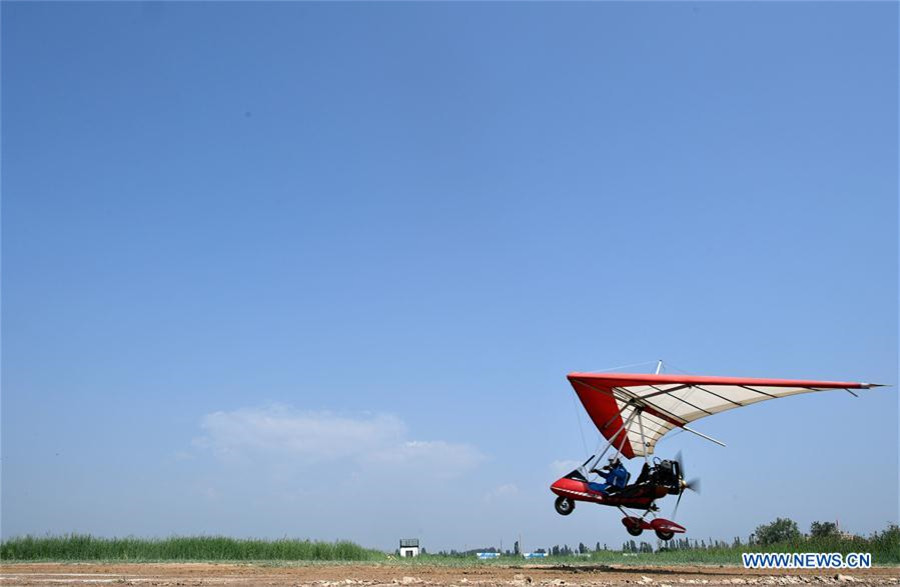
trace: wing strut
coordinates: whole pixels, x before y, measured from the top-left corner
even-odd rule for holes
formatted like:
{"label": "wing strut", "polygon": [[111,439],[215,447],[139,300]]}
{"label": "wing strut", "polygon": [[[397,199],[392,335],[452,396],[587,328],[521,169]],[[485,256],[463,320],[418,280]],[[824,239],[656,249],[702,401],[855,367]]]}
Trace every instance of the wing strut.
{"label": "wing strut", "polygon": [[726,444],[714,438],[699,432],[690,428],[686,425],[682,425],[681,428],[698,436],[705,439],[710,441],[723,447],[726,447]]}
{"label": "wing strut", "polygon": [[[640,410],[637,413],[638,422],[641,436],[641,440],[643,447],[642,451],[644,454],[645,463],[649,465],[649,457],[647,453],[647,445],[646,438],[644,432],[644,428]],[[660,364],[662,363],[660,360]]]}
{"label": "wing strut", "polygon": [[[638,411],[634,410],[623,423],[621,427],[610,437],[603,451],[587,461],[583,467],[587,465],[586,472],[589,474],[591,470],[596,468],[600,461],[616,440],[619,435],[626,431],[627,427],[638,413]],[[617,456],[621,453],[624,443],[627,439],[627,433],[624,433],[617,449]]]}

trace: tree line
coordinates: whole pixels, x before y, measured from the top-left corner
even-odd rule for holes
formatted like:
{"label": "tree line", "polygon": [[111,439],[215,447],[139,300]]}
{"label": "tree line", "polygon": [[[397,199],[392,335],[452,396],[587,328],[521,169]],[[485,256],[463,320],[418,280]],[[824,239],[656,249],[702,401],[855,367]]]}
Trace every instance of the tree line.
{"label": "tree line", "polygon": [[[736,536],[730,541],[722,539],[678,537],[668,541],[655,540],[655,544],[645,541],[638,542],[633,539],[624,542],[621,546],[620,552],[631,553],[650,553],[662,551],[707,550],[741,549],[747,547],[755,547],[779,544],[794,544],[807,540],[819,541],[872,540],[892,546],[900,543],[900,527],[891,523],[886,530],[866,538],[841,531],[837,523],[828,521],[813,521],[808,533],[801,532],[796,522],[789,518],[778,518],[772,522],[760,525],[747,537]],[[537,548],[533,552],[544,553],[550,556],[588,556],[594,553],[610,550],[607,544],[598,542],[592,546],[580,542],[575,546],[565,545],[555,545],[545,548]],[[436,554],[455,556],[463,556],[481,552],[494,552],[509,556],[522,555],[518,540],[511,549],[502,550],[495,547],[491,547],[461,551],[454,550],[442,551]]]}

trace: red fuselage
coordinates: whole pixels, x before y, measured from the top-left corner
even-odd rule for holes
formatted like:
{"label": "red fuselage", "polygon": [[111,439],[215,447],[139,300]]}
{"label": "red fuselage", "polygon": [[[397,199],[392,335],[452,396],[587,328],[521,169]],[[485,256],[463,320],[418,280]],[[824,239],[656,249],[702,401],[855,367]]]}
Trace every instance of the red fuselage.
{"label": "red fuselage", "polygon": [[558,496],[569,498],[576,501],[582,501],[616,507],[624,507],[636,509],[647,509],[655,500],[665,496],[668,492],[665,487],[648,485],[644,486],[630,486],[613,495],[608,495],[602,492],[595,491],[590,489],[587,482],[567,477],[563,477],[554,482],[549,489]]}

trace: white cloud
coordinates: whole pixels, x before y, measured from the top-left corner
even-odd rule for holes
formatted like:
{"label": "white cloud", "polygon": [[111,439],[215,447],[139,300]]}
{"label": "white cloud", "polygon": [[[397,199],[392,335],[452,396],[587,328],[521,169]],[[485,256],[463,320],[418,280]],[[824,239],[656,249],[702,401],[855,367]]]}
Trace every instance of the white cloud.
{"label": "white cloud", "polygon": [[300,411],[286,406],[276,405],[259,408],[244,408],[228,412],[219,411],[209,414],[202,419],[203,436],[194,441],[196,446],[210,451],[221,460],[279,463],[288,461],[292,466],[334,463],[352,463],[362,468],[383,470],[412,469],[423,467],[441,477],[453,476],[482,462],[485,456],[471,445],[438,441],[408,440],[406,425],[396,416],[383,414],[348,416],[325,412]]}
{"label": "white cloud", "polygon": [[367,461],[372,464],[381,465],[420,465],[437,464],[436,470],[458,471],[469,468],[483,461],[485,457],[476,448],[470,445],[450,443],[442,441],[406,441],[399,445],[389,447],[385,450],[373,452],[367,456]]}
{"label": "white cloud", "polygon": [[206,415],[200,423],[205,435],[197,441],[198,445],[211,450],[221,458],[234,458],[282,455],[307,463],[330,461],[353,457],[364,452],[383,449],[400,442],[405,433],[405,425],[395,417],[384,415],[354,418],[336,415],[329,412],[300,412],[285,406],[276,405],[262,408],[244,408],[229,412],[220,411]]}

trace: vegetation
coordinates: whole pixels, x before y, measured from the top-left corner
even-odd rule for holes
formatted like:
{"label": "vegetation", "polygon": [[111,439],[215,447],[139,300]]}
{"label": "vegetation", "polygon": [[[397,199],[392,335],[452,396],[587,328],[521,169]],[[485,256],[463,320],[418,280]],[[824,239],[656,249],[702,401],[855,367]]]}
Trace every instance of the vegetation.
{"label": "vegetation", "polygon": [[756,529],[755,536],[758,543],[765,546],[774,544],[794,542],[800,538],[801,534],[795,521],[787,518],[777,518],[775,521],[768,524],[761,525]]}
{"label": "vegetation", "polygon": [[[746,541],[738,537],[729,542],[710,539],[697,540],[679,537],[667,542],[658,541],[651,532],[624,543],[618,551],[598,543],[592,547],[582,544],[574,546],[560,545],[532,550],[547,553],[547,558],[523,560],[517,544],[498,559],[479,561],[474,558],[474,552],[499,552],[494,548],[424,554],[415,558],[401,558],[346,542],[331,543],[286,539],[268,541],[219,537],[177,537],[162,539],[115,538],[109,539],[76,534],[60,536],[11,538],[0,543],[0,560],[11,561],[204,561],[369,561],[408,565],[434,564],[456,566],[486,565],[569,564],[639,564],[643,565],[706,564],[740,565],[742,552],[807,552],[838,553],[867,552],[872,554],[874,565],[900,565],[900,527],[892,524],[884,530],[865,537],[842,534],[836,526],[827,522],[814,522],[808,535],[800,534],[794,521],[782,519],[760,527]],[[772,534],[778,535],[783,540],[768,542]]]}
{"label": "vegetation", "polygon": [[810,537],[815,538],[825,538],[839,535],[839,531],[836,523],[832,522],[819,522],[817,521],[812,523],[810,531]]}
{"label": "vegetation", "polygon": [[[730,542],[711,539],[693,539],[678,537],[668,542],[661,542],[649,531],[639,538],[626,541],[619,550],[611,550],[605,545],[598,543],[591,549],[582,544],[576,546],[558,545],[534,550],[549,554],[546,558],[532,560],[531,562],[553,564],[654,564],[663,565],[686,564],[707,564],[740,565],[742,552],[837,552],[843,554],[864,552],[871,553],[875,565],[900,565],[900,527],[893,525],[868,537],[841,534],[835,524],[828,522],[813,522],[808,536],[800,533],[795,522],[788,519],[778,519],[770,524],[762,525],[746,540],[736,537]],[[470,564],[475,551],[463,552],[449,551],[426,557],[420,557],[413,564]],[[482,562],[481,564],[511,564],[510,558],[515,556],[516,543],[513,552],[506,551],[502,558]],[[483,548],[480,552],[497,551],[491,548]]]}
{"label": "vegetation", "polygon": [[173,537],[161,539],[123,538],[100,538],[87,535],[72,534],[68,535],[40,537],[25,536],[4,540],[0,546],[0,561],[47,560],[61,561],[110,560],[149,561],[185,561],[192,560],[215,561],[265,561],[269,560],[286,561],[361,561],[384,560],[387,556],[379,551],[367,549],[351,542],[341,541],[335,543],[291,539],[269,540],[239,539],[218,536],[200,537]]}

